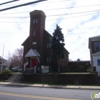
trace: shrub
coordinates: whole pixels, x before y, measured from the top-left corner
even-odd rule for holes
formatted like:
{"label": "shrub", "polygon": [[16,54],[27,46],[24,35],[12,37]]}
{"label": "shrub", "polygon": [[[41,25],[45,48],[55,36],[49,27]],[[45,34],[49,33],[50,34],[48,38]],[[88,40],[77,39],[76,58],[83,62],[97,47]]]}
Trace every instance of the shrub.
{"label": "shrub", "polygon": [[12,73],[11,70],[4,70],[0,73],[3,74],[11,74]]}
{"label": "shrub", "polygon": [[71,65],[69,66],[68,67],[68,71],[71,72],[87,72],[88,69],[89,71],[90,66],[81,66]]}

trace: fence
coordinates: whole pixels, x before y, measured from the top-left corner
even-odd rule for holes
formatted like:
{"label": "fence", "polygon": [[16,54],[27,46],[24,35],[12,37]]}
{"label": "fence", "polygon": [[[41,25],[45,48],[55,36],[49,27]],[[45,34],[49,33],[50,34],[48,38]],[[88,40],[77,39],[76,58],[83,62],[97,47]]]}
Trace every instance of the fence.
{"label": "fence", "polygon": [[24,74],[23,77],[23,81],[27,82],[40,83],[55,84],[97,84],[98,82],[98,78],[97,73],[91,73],[93,74],[88,73],[80,74],[82,73],[78,74],[73,74],[75,73],[69,74],[61,74],[55,73],[53,74]]}

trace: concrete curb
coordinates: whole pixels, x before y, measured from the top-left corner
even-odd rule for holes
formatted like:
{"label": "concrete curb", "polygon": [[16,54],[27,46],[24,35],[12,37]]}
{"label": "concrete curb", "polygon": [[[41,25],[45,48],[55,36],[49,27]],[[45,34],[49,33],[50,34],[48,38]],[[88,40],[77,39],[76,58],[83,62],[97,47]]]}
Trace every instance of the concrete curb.
{"label": "concrete curb", "polygon": [[49,85],[43,84],[45,85],[41,84],[29,84],[19,83],[5,82],[0,82],[0,85],[10,86],[14,86],[27,87],[33,87],[46,88],[50,88],[63,89],[78,89],[91,90],[100,90],[100,86],[73,86],[67,85],[69,86],[57,85]]}

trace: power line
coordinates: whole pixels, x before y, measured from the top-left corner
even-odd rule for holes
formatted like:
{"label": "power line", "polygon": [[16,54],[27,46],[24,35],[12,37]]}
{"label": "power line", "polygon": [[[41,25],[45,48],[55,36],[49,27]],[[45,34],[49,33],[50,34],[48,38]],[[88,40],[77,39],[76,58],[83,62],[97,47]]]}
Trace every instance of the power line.
{"label": "power line", "polygon": [[0,10],[0,12],[11,9],[20,7],[32,4],[40,2],[46,1],[48,0],[40,0],[32,2],[31,2],[18,5],[6,8]]}
{"label": "power line", "polygon": [[[88,13],[92,14],[96,13],[100,13],[100,10],[95,10],[93,11],[88,11],[84,12],[72,13],[70,14],[84,14],[82,13],[88,14],[86,13],[90,14]],[[27,16],[23,16],[25,17],[21,16],[17,17],[5,16],[0,16],[0,18],[30,18]],[[57,14],[53,15],[47,15],[47,17],[55,16],[59,16],[63,15],[67,16],[65,15],[71,15],[69,14]]]}
{"label": "power line", "polygon": [[69,32],[73,33],[73,34],[79,38],[83,39],[84,40],[88,40],[86,39],[81,37],[71,31],[70,30],[69,28]]}
{"label": "power line", "polygon": [[[51,1],[47,2],[50,4],[50,3],[54,3],[54,1],[53,2],[49,2]],[[47,4],[47,3],[41,2],[43,4]],[[33,0],[36,1],[42,1],[40,0]],[[61,1],[55,1],[56,2],[63,2]],[[12,6],[14,5],[10,5],[8,6]],[[37,5],[38,5],[38,4],[37,3]]]}
{"label": "power line", "polygon": [[[80,28],[76,21],[75,20],[70,10],[69,9],[70,8],[66,8],[68,9],[71,15],[76,24],[79,28],[80,32],[83,33]],[[66,6],[67,7],[66,2],[64,2]],[[63,0],[63,1],[64,1],[65,0]]]}
{"label": "power line", "polygon": [[[78,16],[73,16],[76,17],[86,16],[89,15],[96,14],[97,12],[93,13],[87,14],[83,14]],[[66,19],[73,18],[71,17],[66,17],[68,18],[64,18],[54,19],[49,19],[52,20],[57,20]],[[47,15],[47,17],[48,17],[48,16]]]}
{"label": "power line", "polygon": [[96,28],[100,28],[100,27],[92,27],[90,28],[81,28],[83,29],[87,29]]}
{"label": "power line", "polygon": [[5,3],[0,3],[0,5],[2,5],[14,2],[18,1],[20,0],[11,0],[13,1],[3,2]]}
{"label": "power line", "polygon": [[[77,8],[86,7],[99,6],[100,6],[100,4],[96,5],[90,5],[82,6],[70,7],[66,7],[69,8]],[[42,9],[45,10],[50,10],[63,9],[67,9],[65,8],[57,8],[55,9]],[[25,13],[23,12],[15,12],[18,13]],[[61,1],[55,1],[56,2],[63,2]],[[50,3],[54,3],[54,1],[53,2],[47,2]],[[15,1],[20,1],[18,0],[12,0]],[[48,4],[46,3],[42,2],[44,3],[41,4]],[[5,13],[8,14],[12,14],[10,13]],[[27,11],[25,12],[30,12],[28,11]],[[70,0],[66,0],[68,1]],[[13,11],[13,13],[14,13],[14,12]]]}
{"label": "power line", "polygon": [[[73,13],[71,14],[73,14],[86,13],[91,12],[100,11],[100,9],[96,9],[98,10],[92,10],[83,12]],[[6,13],[1,14],[4,15],[2,14],[6,15],[4,14],[11,14],[18,13],[22,13],[31,12],[29,11],[25,11],[23,12],[18,12]],[[41,9],[44,10],[48,10],[46,11],[51,10],[56,10],[63,9],[67,9],[65,8],[57,8],[53,9]],[[66,7],[69,8],[71,7]]]}
{"label": "power line", "polygon": [[[28,22],[24,22],[26,21],[22,22],[8,22],[0,21],[0,23],[30,23]],[[68,17],[67,18],[63,18],[55,19],[48,19],[47,21],[55,20],[68,19],[73,17]],[[75,17],[79,17],[89,15],[95,14],[96,13],[92,13],[90,14],[86,14],[77,16],[73,16]],[[30,18],[28,17],[17,17],[20,18]],[[47,17],[48,17],[48,16],[47,15]],[[11,16],[11,18],[12,18],[12,17]]]}
{"label": "power line", "polygon": [[100,6],[100,4],[96,5],[90,5],[82,6],[70,7],[67,8],[77,8],[88,7],[99,6]]}
{"label": "power line", "polygon": [[74,52],[81,50],[79,49],[83,49],[81,48],[85,46],[82,46],[86,44],[85,42],[83,43],[78,47],[80,48],[76,48],[74,51],[71,52],[73,52],[76,53]]}

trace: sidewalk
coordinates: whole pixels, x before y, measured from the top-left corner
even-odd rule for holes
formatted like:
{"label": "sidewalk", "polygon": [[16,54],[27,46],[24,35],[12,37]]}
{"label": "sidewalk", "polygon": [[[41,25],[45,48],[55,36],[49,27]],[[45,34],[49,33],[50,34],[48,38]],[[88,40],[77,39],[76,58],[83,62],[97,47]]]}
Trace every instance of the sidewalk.
{"label": "sidewalk", "polygon": [[28,84],[20,83],[6,82],[0,82],[0,85],[11,86],[16,86],[29,87],[37,87],[50,88],[55,88],[68,89],[81,89],[94,90],[100,90],[100,86],[86,86],[78,85],[80,86],[68,85],[64,86],[66,85],[54,85],[40,84]]}

